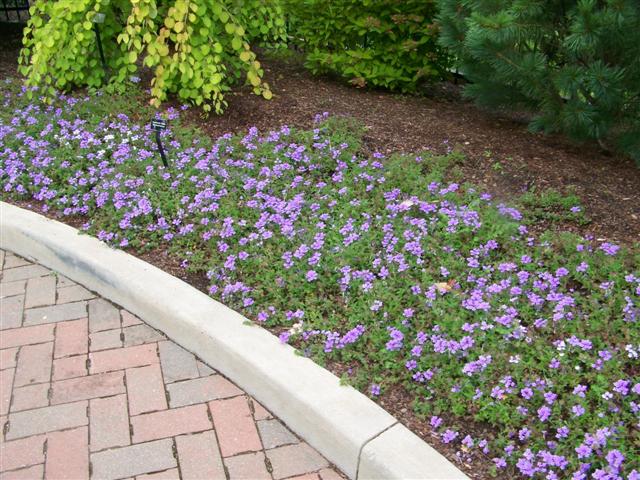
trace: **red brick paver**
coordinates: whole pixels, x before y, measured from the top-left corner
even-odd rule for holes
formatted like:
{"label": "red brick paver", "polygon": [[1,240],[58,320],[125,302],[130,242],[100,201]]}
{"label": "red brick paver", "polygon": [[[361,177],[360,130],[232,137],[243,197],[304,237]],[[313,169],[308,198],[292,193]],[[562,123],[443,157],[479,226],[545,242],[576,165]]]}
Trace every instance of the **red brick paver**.
{"label": "red brick paver", "polygon": [[321,456],[242,390],[194,356],[133,315],[62,276],[10,253],[0,251],[0,479],[134,479],[139,480],[194,479],[337,480],[345,478]]}

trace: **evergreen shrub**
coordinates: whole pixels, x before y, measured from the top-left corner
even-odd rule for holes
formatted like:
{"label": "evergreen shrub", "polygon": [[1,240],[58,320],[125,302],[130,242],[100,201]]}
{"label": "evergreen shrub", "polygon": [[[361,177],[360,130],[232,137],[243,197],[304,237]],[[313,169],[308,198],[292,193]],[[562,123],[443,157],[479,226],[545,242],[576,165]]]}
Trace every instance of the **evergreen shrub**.
{"label": "evergreen shrub", "polygon": [[578,140],[595,139],[602,144],[611,143],[640,161],[640,2],[633,0],[439,0],[440,44],[453,54],[460,69],[470,82],[465,89],[467,95],[483,106],[533,112],[534,117],[529,126],[535,131],[562,132]]}

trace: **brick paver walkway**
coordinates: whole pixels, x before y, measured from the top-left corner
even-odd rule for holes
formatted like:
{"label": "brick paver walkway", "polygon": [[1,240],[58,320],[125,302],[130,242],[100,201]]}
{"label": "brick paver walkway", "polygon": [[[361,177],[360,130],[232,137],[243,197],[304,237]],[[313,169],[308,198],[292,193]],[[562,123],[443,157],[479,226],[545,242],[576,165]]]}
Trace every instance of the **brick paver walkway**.
{"label": "brick paver walkway", "polygon": [[120,309],[68,279],[10,253],[0,251],[0,368],[0,480],[19,479],[110,479],[135,478],[139,480],[182,479],[279,479],[333,480],[342,478],[321,455],[293,434],[258,403],[228,380],[125,310]]}

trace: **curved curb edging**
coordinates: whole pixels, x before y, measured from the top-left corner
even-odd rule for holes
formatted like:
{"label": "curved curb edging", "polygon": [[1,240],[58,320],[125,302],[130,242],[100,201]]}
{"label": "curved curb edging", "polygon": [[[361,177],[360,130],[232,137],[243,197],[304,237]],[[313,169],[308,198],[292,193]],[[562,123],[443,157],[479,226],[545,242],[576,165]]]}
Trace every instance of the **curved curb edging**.
{"label": "curved curb edging", "polygon": [[368,398],[351,387],[341,386],[338,378],[309,359],[295,354],[293,347],[281,344],[276,337],[264,329],[249,324],[245,318],[182,281],[139,259],[121,251],[112,249],[99,240],[79,233],[76,229],[32,212],[0,201],[0,247],[35,261],[68,277],[127,309],[224,374],[255,398],[352,479],[408,479],[455,480],[468,478],[444,457],[403,426],[392,416]]}

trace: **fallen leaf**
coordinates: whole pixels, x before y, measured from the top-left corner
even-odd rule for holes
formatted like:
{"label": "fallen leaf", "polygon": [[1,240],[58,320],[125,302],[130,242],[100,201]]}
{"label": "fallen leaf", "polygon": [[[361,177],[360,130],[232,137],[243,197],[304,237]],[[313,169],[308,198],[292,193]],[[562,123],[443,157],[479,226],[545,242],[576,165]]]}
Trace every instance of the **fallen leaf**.
{"label": "fallen leaf", "polygon": [[439,282],[435,284],[436,288],[442,293],[446,293],[451,291],[452,290],[452,286],[447,282]]}

